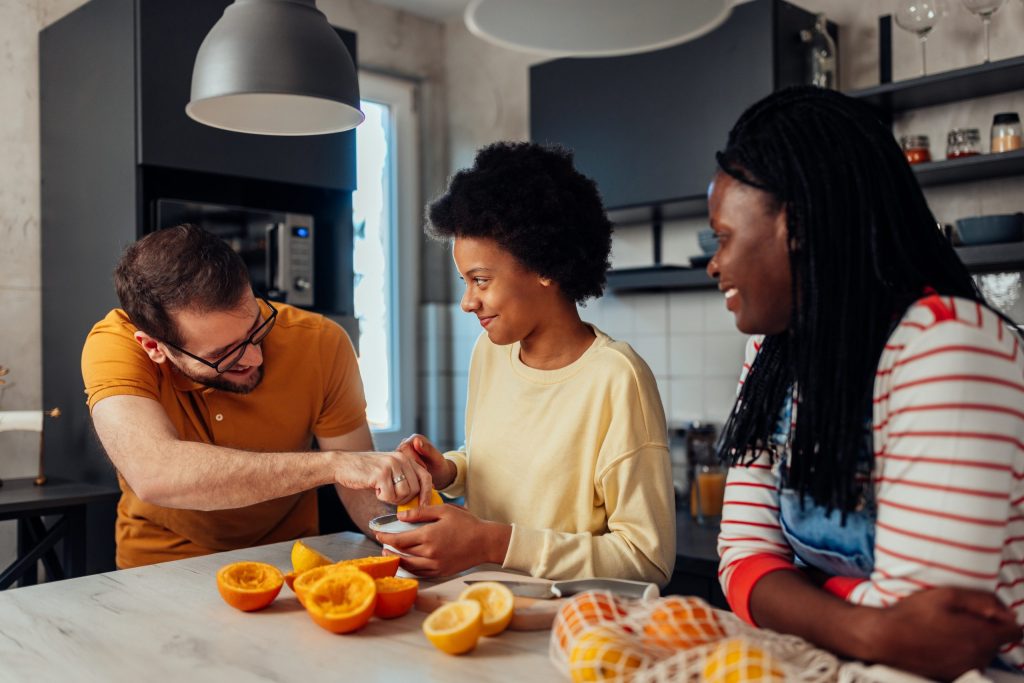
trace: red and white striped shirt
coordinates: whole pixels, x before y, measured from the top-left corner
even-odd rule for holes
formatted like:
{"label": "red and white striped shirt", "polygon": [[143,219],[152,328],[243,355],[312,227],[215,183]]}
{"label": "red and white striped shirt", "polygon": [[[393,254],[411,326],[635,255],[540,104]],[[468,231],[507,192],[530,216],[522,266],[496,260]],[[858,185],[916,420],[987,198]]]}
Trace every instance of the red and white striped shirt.
{"label": "red and white striped shirt", "polygon": [[[1019,339],[996,314],[971,300],[932,296],[911,307],[888,340],[879,362],[873,392],[874,487],[878,501],[873,571],[868,579],[835,577],[825,587],[851,603],[885,607],[917,591],[936,586],[956,586],[992,591],[1017,613],[1018,623],[1024,624],[1024,359]],[[735,466],[728,473],[719,546],[721,584],[735,612],[750,622],[749,597],[755,583],[770,571],[792,568],[794,556],[779,527],[779,467],[762,454],[751,467]],[[1024,642],[1007,646],[1000,655],[1006,663],[1024,671]],[[741,379],[743,383],[760,343],[751,339]]]}

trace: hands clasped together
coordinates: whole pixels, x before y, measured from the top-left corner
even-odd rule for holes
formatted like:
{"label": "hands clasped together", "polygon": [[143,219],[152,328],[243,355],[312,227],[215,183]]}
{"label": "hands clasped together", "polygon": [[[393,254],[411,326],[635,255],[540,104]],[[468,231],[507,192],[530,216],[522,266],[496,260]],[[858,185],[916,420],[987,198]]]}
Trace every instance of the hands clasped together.
{"label": "hands clasped together", "polygon": [[429,505],[430,480],[437,489],[447,488],[455,479],[455,466],[442,455],[432,443],[421,435],[412,435],[399,445],[397,454],[415,461],[424,468],[429,477],[425,495],[420,495],[421,507],[398,512],[399,519],[408,523],[425,523],[415,530],[397,534],[377,532],[376,537],[378,541],[395,549],[397,553],[385,549],[386,554],[399,554],[402,568],[421,576],[446,576],[486,562],[500,563],[504,560],[511,531],[511,526],[479,519],[461,505]]}

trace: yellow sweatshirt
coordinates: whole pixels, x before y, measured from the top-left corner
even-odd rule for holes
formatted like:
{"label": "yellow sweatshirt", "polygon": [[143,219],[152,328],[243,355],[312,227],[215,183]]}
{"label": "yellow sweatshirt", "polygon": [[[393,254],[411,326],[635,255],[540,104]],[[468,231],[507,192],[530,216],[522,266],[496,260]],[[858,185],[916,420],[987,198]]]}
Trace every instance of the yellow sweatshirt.
{"label": "yellow sweatshirt", "polygon": [[648,366],[627,343],[615,341],[595,328],[596,341],[576,362],[556,370],[537,370],[524,365],[519,358],[520,343],[497,347],[483,333],[476,343],[470,365],[464,450],[444,454],[457,465],[457,477],[444,493],[455,496],[465,495],[469,510],[481,518],[514,526],[503,567],[553,579],[611,577],[651,581],[664,585],[669,580],[675,560],[675,516],[665,417],[656,382]]}

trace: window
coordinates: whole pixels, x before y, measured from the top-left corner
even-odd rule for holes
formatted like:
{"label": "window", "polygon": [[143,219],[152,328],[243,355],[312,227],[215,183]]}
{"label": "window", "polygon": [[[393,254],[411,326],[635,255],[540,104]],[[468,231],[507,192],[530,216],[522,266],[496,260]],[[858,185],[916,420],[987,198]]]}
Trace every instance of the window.
{"label": "window", "polygon": [[354,240],[353,249],[355,314],[359,327],[359,361],[367,402],[367,416],[378,448],[393,448],[401,438],[415,431],[416,383],[416,331],[420,202],[419,198],[417,124],[414,106],[414,84],[402,80],[360,72],[361,105],[367,119],[356,129],[358,188],[353,197]]}

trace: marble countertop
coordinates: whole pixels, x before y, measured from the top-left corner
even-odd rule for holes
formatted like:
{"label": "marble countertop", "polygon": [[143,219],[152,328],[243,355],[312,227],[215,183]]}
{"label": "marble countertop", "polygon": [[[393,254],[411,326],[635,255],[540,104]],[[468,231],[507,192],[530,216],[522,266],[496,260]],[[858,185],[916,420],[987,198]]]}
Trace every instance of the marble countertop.
{"label": "marble countertop", "polygon": [[[556,681],[564,677],[547,658],[549,631],[507,632],[495,638],[482,638],[475,651],[457,658],[435,650],[420,630],[425,614],[415,611],[395,620],[372,619],[364,629],[352,634],[334,635],[315,625],[286,586],[270,608],[247,614],[227,606],[220,597],[215,582],[216,571],[225,564],[240,560],[265,561],[284,569],[290,566],[291,541],[0,592],[0,681],[125,681],[151,683],[155,681],[337,681],[484,682],[517,680]],[[359,534],[345,532],[308,539],[310,545],[335,560],[379,554],[379,546]]]}

